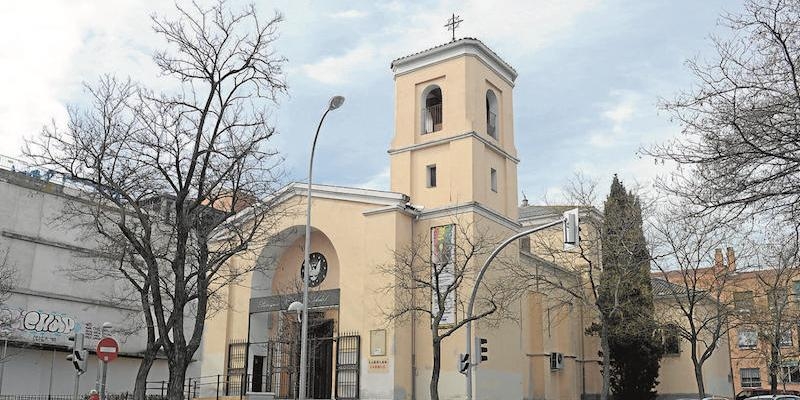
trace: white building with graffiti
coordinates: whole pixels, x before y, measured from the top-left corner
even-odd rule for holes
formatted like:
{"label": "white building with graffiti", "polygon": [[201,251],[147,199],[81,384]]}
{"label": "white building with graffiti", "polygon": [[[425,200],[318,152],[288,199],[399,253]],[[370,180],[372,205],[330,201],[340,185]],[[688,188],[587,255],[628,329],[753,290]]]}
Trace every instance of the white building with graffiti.
{"label": "white building with graffiti", "polygon": [[[80,391],[85,394],[94,387],[97,374],[97,359],[93,350],[103,335],[115,337],[120,345],[120,357],[108,366],[108,393],[131,392],[140,361],[139,354],[146,348],[140,308],[133,302],[123,306],[119,299],[126,282],[118,282],[77,274],[78,266],[102,261],[92,257],[92,242],[69,222],[60,218],[68,201],[77,199],[80,193],[45,171],[23,168],[12,160],[0,158],[0,260],[4,260],[4,268],[14,269],[14,286],[0,305],[0,321],[4,325],[0,333],[1,346],[7,344],[0,374],[0,395],[30,394],[59,396],[72,394],[75,376],[74,366],[66,359],[70,333],[79,332],[85,334],[85,348],[89,350],[88,371],[80,377]],[[151,371],[150,381],[166,380],[166,360],[158,360]],[[111,327],[104,330],[103,323],[110,323]]]}

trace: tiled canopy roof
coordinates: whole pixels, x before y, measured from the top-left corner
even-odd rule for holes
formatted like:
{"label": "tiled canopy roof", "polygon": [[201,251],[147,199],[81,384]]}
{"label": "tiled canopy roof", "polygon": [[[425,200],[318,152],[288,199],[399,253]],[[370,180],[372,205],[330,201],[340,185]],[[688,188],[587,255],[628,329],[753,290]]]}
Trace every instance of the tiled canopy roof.
{"label": "tiled canopy roof", "polygon": [[390,68],[394,68],[397,64],[419,56],[422,56],[428,53],[432,53],[443,48],[452,47],[465,42],[477,43],[493,57],[500,62],[503,66],[511,71],[516,75],[517,73],[513,67],[505,61],[495,52],[481,41],[478,39],[470,37],[466,37],[436,46],[414,53],[395,59],[390,63]]}

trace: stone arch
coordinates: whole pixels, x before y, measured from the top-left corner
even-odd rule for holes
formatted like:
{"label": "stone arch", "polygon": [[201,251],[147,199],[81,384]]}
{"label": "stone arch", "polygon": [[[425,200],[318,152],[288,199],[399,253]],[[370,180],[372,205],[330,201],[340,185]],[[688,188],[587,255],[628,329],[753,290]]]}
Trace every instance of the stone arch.
{"label": "stone arch", "polygon": [[443,122],[443,98],[442,89],[437,85],[433,84],[425,88],[422,93],[421,100],[422,109],[421,112],[421,131],[423,134],[430,133],[441,130]]}
{"label": "stone arch", "polygon": [[486,121],[487,131],[488,135],[496,139],[498,138],[498,128],[499,112],[498,101],[497,97],[495,93],[492,89],[488,89],[486,93]]}

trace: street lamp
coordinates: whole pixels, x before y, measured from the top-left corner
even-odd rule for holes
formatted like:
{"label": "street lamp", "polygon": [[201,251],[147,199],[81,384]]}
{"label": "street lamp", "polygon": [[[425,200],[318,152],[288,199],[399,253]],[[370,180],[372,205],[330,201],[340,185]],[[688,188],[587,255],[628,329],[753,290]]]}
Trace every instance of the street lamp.
{"label": "street lamp", "polygon": [[[309,277],[311,269],[310,260],[311,209],[312,171],[315,148],[322,123],[329,112],[338,108],[344,103],[345,99],[343,96],[335,96],[330,99],[327,110],[323,114],[319,122],[312,144],[310,156],[307,186],[307,216],[305,230],[303,285],[303,299],[302,303],[306,311],[310,309],[308,296],[309,286]],[[308,353],[307,343],[308,329],[308,312],[302,312],[301,339],[300,370],[300,376],[299,387],[300,389],[299,400],[306,400],[307,365]]]}
{"label": "street lamp", "polygon": [[2,394],[2,388],[3,382],[4,372],[6,361],[8,340],[11,332],[7,329],[2,329],[0,332],[0,336],[2,336],[4,341],[2,355],[2,364],[0,364],[0,394]]}

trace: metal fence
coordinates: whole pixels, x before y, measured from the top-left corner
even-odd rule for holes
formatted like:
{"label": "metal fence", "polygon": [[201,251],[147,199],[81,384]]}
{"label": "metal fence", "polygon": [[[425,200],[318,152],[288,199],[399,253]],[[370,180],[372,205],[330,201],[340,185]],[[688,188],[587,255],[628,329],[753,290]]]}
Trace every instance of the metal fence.
{"label": "metal fence", "polygon": [[339,336],[337,347],[336,364],[336,399],[359,399],[360,383],[359,379],[360,371],[360,367],[359,363],[360,357],[360,336],[356,333]]}
{"label": "metal fence", "polygon": [[[10,394],[6,395],[0,395],[0,400],[73,400],[73,395],[69,394]],[[106,400],[133,400],[133,393],[127,392],[122,392],[120,393],[111,393],[106,395]],[[164,397],[162,396],[150,394],[151,395],[147,395],[147,400],[160,400]],[[90,394],[86,393],[80,394],[80,399],[84,400],[88,400]]]}
{"label": "metal fence", "polygon": [[[229,357],[228,368],[238,373],[187,378],[184,387],[184,398],[188,400],[197,398],[214,399],[235,397],[244,398],[250,392],[271,392],[279,399],[290,399],[297,398],[298,390],[298,374],[299,348],[298,343],[290,341],[271,340],[263,343],[250,343],[252,347],[261,346],[257,355],[252,355],[254,373],[248,374],[241,362],[245,353],[238,342],[229,343]],[[309,339],[309,363],[308,398],[330,398],[333,391],[336,399],[347,400],[359,399],[360,389],[360,335],[354,332],[334,337],[317,338]],[[148,381],[146,387],[149,400],[160,400],[166,398],[167,381]],[[47,399],[9,399],[7,400],[48,400]],[[67,398],[51,400],[71,400]]]}

